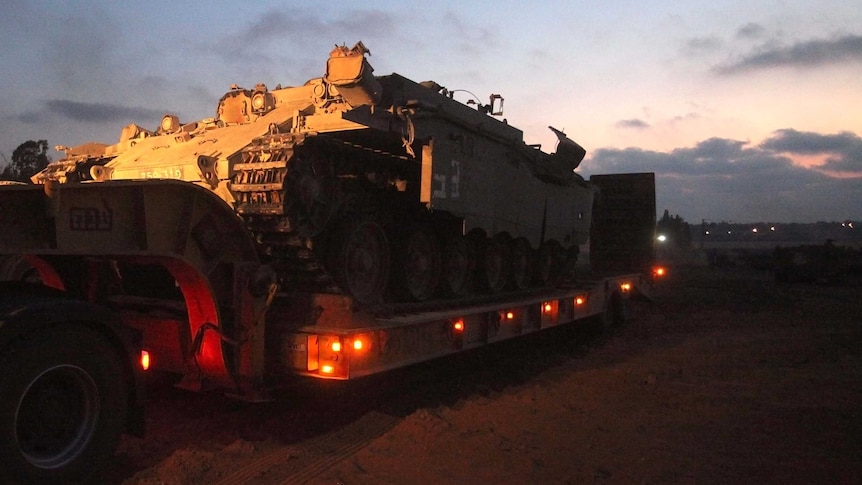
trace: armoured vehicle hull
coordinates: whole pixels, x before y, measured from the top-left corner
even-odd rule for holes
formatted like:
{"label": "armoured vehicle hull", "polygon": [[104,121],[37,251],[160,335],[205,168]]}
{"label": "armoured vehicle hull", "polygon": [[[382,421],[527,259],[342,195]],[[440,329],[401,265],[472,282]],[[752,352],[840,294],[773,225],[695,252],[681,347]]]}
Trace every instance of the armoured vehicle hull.
{"label": "armoured vehicle hull", "polygon": [[100,181],[120,179],[173,178],[204,185],[225,200],[256,235],[261,256],[276,268],[282,284],[299,290],[347,293],[360,304],[389,299],[427,300],[441,296],[462,296],[478,290],[493,292],[552,284],[572,266],[588,236],[595,188],[574,172],[586,151],[555,129],[560,142],[554,155],[524,143],[522,131],[496,118],[503,98],[493,94],[489,104],[472,107],[454,99],[453,93],[432,82],[418,83],[397,74],[376,77],[365,56],[368,52],[361,42],[352,48],[337,47],[330,53],[325,75],[295,87],[269,89],[261,84],[252,89],[233,88],[220,99],[215,117],[183,124],[173,115],[166,115],[157,130],[149,131],[132,124],[123,129],[119,143],[110,146],[91,144],[66,150],[67,156],[32,178],[37,183]]}

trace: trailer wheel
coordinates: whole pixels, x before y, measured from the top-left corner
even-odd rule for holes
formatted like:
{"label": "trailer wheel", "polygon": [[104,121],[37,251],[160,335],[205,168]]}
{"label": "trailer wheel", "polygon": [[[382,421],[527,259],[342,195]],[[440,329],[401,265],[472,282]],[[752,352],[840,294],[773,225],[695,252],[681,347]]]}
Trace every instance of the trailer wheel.
{"label": "trailer wheel", "polygon": [[0,364],[0,477],[6,475],[13,481],[33,482],[82,480],[99,468],[113,453],[125,422],[127,410],[127,384],[122,370],[123,362],[114,348],[98,333],[83,327],[65,328],[56,327],[32,335],[6,355]]}

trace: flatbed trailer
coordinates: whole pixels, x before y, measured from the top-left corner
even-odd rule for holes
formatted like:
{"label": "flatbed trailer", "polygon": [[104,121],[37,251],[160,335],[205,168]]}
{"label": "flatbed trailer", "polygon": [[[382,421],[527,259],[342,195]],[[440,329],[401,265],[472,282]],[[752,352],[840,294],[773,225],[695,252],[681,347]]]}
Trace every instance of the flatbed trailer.
{"label": "flatbed trailer", "polygon": [[527,294],[513,294],[494,302],[480,303],[445,309],[407,313],[375,318],[366,325],[348,328],[325,325],[302,326],[289,333],[282,341],[281,360],[291,373],[321,378],[348,379],[369,375],[510,339],[553,327],[579,322],[595,317],[605,326],[609,327],[627,317],[627,301],[632,294],[649,296],[653,284],[641,274],[633,273],[603,277],[562,288],[548,289]]}
{"label": "flatbed trailer", "polygon": [[[121,433],[143,434],[144,399],[143,374],[150,368],[182,374],[179,386],[191,390],[218,388],[233,396],[251,401],[269,399],[268,391],[296,375],[341,380],[354,379],[518,337],[552,327],[595,319],[607,327],[626,318],[626,301],[633,295],[649,295],[653,281],[644,271],[590,271],[557,286],[417,304],[360,305],[344,294],[282,292],[275,269],[260,260],[253,236],[227,204],[210,191],[192,183],[174,180],[144,180],[70,184],[0,186],[0,252],[25,281],[10,282],[0,290],[0,477],[28,481],[80,479],[109,459]],[[640,222],[642,241],[633,236],[619,245],[652,244],[655,193],[649,190],[645,206],[652,217]],[[652,184],[652,174],[640,174],[640,183]]]}

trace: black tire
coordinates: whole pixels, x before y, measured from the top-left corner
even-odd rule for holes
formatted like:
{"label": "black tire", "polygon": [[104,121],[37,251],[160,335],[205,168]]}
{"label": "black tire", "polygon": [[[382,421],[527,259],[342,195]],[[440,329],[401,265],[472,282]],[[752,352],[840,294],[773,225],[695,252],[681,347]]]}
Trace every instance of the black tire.
{"label": "black tire", "polygon": [[128,386],[123,369],[123,362],[117,350],[97,332],[80,326],[49,328],[28,336],[4,356],[0,365],[0,477],[15,482],[71,482],[84,480],[102,466],[113,454],[126,420],[128,405]]}

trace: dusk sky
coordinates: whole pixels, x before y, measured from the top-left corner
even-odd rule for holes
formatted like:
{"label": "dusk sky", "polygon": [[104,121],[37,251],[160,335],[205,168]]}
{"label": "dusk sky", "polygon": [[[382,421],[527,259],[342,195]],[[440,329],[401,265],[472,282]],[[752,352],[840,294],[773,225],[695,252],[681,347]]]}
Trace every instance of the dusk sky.
{"label": "dusk sky", "polygon": [[[26,140],[46,139],[49,145],[76,145],[90,140],[116,144],[122,127],[132,122],[154,130],[165,113],[177,114],[184,123],[215,115],[216,102],[233,83],[252,88],[256,83],[298,85],[322,74],[331,47],[361,40],[373,52],[369,60],[379,75],[395,72],[417,81],[433,80],[450,89],[467,89],[485,102],[491,93],[503,94],[507,122],[525,131],[525,139],[553,152],[555,138],[546,126],[560,128],[589,151],[579,173],[656,172],[658,211],[681,215],[686,221],[799,222],[862,220],[862,6],[859,2],[822,0],[670,1],[438,1],[426,3],[381,0],[312,2],[56,1],[0,0],[0,80],[4,101],[0,107],[0,165]],[[62,155],[51,149],[54,161]]]}

